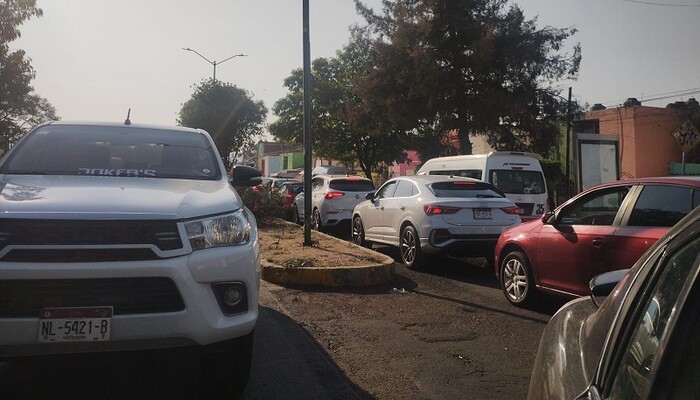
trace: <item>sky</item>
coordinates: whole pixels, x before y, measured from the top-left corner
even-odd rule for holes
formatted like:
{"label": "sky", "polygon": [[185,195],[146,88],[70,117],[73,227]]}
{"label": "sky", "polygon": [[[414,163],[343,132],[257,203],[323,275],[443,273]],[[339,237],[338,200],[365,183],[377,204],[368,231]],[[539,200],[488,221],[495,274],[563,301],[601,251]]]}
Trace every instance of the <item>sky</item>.
{"label": "sky", "polygon": [[[303,64],[302,0],[36,0],[44,16],[30,20],[21,27],[21,38],[11,43],[11,49],[25,49],[36,71],[35,92],[52,102],[62,120],[123,121],[129,108],[132,122],[167,125],[175,125],[182,104],[190,98],[195,84],[212,77],[214,66],[183,47],[194,49],[209,60],[219,62],[237,54],[247,54],[216,65],[216,78],[248,90],[254,99],[263,101],[271,111],[274,102],[287,94],[283,80]],[[634,96],[646,106],[663,107],[670,102],[700,96],[700,0],[510,0],[522,8],[528,18],[537,18],[537,26],[574,27],[579,31],[565,43],[568,50],[577,42],[582,46],[582,60],[578,80],[558,82],[562,97],[567,97],[569,86],[578,102],[613,107]],[[356,12],[353,0],[309,0],[311,58],[332,57],[349,39],[349,26],[364,21]],[[378,8],[381,0],[364,0],[365,4]],[[269,111],[268,123],[277,118]]]}

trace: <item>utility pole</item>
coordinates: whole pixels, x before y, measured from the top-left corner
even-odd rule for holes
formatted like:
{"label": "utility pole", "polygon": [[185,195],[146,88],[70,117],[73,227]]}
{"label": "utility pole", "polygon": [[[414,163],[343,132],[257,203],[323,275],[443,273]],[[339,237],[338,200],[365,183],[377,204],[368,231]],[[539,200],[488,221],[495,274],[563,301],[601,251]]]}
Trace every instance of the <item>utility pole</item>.
{"label": "utility pole", "polygon": [[227,58],[221,61],[212,61],[208,59],[198,52],[197,51],[190,48],[183,48],[183,50],[192,52],[196,54],[205,60],[212,65],[213,65],[213,80],[216,81],[216,66],[236,57],[247,56],[246,54],[237,54]]}
{"label": "utility pole", "polygon": [[572,122],[572,87],[569,87],[567,109],[567,122],[566,145],[566,164],[565,168],[566,182],[566,190],[567,198],[571,197],[570,164],[570,142]]}
{"label": "utility pole", "polygon": [[304,148],[304,211],[305,215],[304,222],[304,246],[310,246],[313,244],[311,238],[311,189],[312,138],[311,131],[311,94],[310,45],[309,22],[309,0],[303,0],[303,84],[303,112],[304,116],[303,120]]}

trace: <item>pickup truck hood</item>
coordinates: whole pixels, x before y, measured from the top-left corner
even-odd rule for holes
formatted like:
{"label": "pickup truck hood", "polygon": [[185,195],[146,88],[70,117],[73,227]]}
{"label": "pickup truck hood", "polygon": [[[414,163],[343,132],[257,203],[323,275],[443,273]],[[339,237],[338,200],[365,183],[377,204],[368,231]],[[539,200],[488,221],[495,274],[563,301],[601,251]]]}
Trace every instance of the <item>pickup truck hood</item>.
{"label": "pickup truck hood", "polygon": [[224,180],[213,181],[205,180],[164,179],[129,177],[72,176],[0,175],[0,215],[19,218],[74,218],[78,215],[83,219],[124,218],[125,214],[131,219],[186,219],[222,213],[236,210],[242,206],[240,198],[230,184]]}

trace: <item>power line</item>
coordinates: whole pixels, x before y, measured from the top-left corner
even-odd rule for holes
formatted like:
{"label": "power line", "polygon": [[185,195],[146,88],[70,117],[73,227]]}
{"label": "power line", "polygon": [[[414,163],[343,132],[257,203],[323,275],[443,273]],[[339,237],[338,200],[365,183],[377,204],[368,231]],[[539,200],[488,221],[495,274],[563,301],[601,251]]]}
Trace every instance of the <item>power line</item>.
{"label": "power line", "polygon": [[662,3],[648,1],[636,0],[624,0],[622,1],[633,3],[634,3],[657,6],[676,7],[700,7],[700,4],[684,4]]}
{"label": "power line", "polygon": [[[695,94],[700,93],[700,87],[694,87],[696,88],[691,88],[669,92],[649,95],[653,97],[647,99],[639,100],[641,102],[646,102],[665,99],[667,98],[682,97]],[[602,104],[616,104],[623,103],[626,99],[622,100],[618,100],[610,101],[599,102]]]}

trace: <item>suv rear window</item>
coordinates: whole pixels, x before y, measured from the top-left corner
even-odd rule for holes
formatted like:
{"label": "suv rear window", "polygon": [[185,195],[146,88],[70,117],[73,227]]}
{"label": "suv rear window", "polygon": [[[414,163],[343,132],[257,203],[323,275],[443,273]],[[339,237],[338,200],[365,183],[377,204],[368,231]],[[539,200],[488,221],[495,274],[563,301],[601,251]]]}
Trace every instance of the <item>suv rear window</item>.
{"label": "suv rear window", "polygon": [[506,196],[492,185],[484,182],[460,181],[449,181],[447,182],[439,182],[429,185],[430,190],[437,197],[479,198],[502,198]]}
{"label": "suv rear window", "polygon": [[350,178],[346,179],[339,179],[331,180],[329,184],[330,189],[347,192],[370,192],[375,190],[373,183],[371,181],[364,179],[357,179]]}
{"label": "suv rear window", "polygon": [[0,168],[0,173],[8,174],[55,175],[83,175],[194,179],[215,180],[221,177],[217,158],[206,137],[194,132],[149,128],[125,127],[116,126],[48,125],[30,133],[9,156]]}

